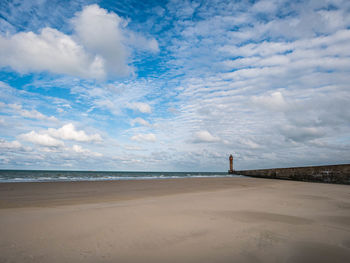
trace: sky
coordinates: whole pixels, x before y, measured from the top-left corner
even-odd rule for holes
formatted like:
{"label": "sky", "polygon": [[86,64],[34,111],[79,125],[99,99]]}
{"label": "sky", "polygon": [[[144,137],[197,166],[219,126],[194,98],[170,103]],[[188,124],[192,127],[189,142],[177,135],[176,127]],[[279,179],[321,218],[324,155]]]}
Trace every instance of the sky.
{"label": "sky", "polygon": [[0,5],[0,169],[39,169],[149,171],[228,171],[228,155],[233,153],[235,169],[250,169],[350,163],[350,0],[329,0],[193,1],[178,0],[160,1],[123,0],[119,1],[61,0],[1,0]]}

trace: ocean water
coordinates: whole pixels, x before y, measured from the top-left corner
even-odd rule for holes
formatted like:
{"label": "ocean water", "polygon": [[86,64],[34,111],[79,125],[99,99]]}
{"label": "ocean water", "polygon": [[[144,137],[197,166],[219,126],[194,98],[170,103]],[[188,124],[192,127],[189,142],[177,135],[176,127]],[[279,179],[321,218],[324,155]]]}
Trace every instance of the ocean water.
{"label": "ocean water", "polygon": [[242,177],[238,175],[230,175],[226,173],[215,172],[120,172],[98,171],[56,171],[34,170],[0,170],[0,183],[9,182],[35,182],[78,181],[94,181],[117,180],[138,180],[159,179],[182,178],[227,177]]}

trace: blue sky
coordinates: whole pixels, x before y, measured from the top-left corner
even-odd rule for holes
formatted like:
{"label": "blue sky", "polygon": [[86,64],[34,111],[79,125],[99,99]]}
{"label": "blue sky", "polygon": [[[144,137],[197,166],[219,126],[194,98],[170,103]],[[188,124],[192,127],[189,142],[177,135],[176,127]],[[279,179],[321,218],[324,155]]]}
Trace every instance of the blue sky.
{"label": "blue sky", "polygon": [[235,169],[245,169],[346,163],[350,160],[350,2],[341,0],[286,1],[282,0],[240,1],[51,1],[40,0],[10,1],[2,0],[0,6],[0,169],[129,170],[164,171],[226,171],[228,167],[228,154],[234,154]]}

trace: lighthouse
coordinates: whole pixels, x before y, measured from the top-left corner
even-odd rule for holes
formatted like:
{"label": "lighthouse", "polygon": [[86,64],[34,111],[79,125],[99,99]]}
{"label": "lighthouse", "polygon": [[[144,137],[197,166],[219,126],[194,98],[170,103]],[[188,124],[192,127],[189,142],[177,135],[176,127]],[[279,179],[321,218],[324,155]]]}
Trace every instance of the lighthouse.
{"label": "lighthouse", "polygon": [[232,153],[229,157],[230,169],[228,171],[229,174],[233,174],[234,170],[233,169],[233,158]]}

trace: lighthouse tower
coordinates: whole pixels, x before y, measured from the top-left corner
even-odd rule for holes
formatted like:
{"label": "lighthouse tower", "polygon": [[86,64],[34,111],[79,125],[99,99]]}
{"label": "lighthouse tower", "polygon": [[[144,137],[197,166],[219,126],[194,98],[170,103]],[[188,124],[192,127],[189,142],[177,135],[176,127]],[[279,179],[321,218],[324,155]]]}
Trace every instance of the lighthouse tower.
{"label": "lighthouse tower", "polygon": [[233,158],[232,153],[229,157],[230,169],[228,171],[229,174],[233,174],[234,170],[233,169]]}

